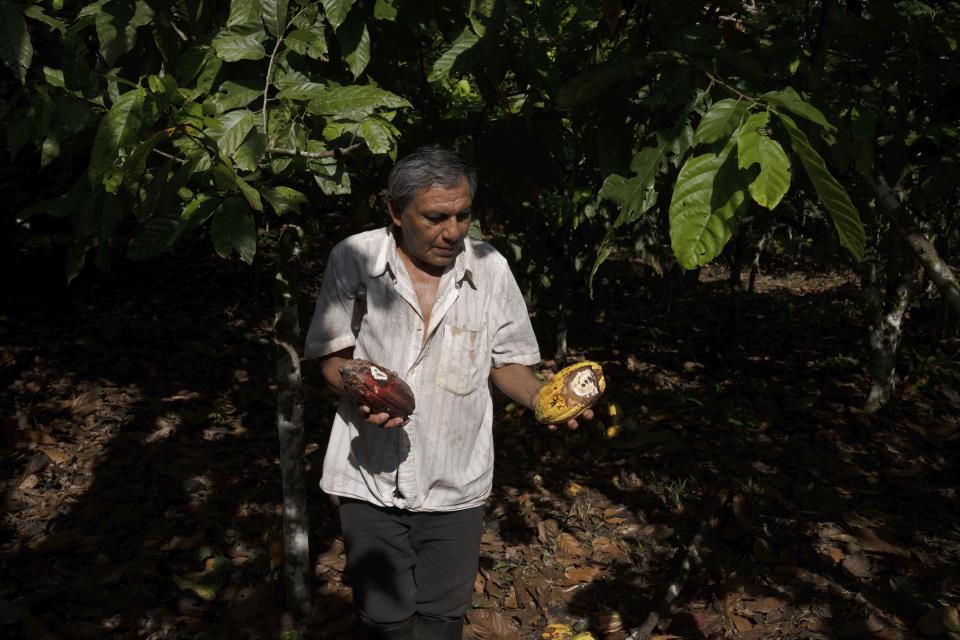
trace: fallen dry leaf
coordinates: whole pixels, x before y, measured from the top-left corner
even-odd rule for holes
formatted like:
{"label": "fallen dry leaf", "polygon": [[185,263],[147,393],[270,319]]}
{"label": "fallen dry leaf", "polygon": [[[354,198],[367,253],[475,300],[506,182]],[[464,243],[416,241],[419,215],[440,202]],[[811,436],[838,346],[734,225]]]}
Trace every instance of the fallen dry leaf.
{"label": "fallen dry leaf", "polygon": [[520,640],[519,627],[512,618],[494,609],[470,609],[466,615],[466,620],[473,636],[479,640]]}
{"label": "fallen dry leaf", "polygon": [[577,558],[587,556],[586,552],[577,540],[572,534],[563,531],[557,538],[557,546],[561,553],[568,556]]}
{"label": "fallen dry leaf", "polygon": [[556,583],[562,586],[570,586],[576,584],[582,584],[591,582],[601,575],[602,571],[599,567],[588,566],[586,567],[567,567],[564,573],[565,578]]}
{"label": "fallen dry leaf", "polygon": [[941,635],[946,631],[950,631],[955,633],[960,632],[960,617],[958,617],[958,609],[954,606],[943,606],[927,612],[920,617],[917,623],[919,629],[922,634],[930,636],[937,636]]}
{"label": "fallen dry leaf", "polygon": [[736,615],[731,615],[731,620],[739,633],[744,633],[752,629],[754,625],[752,621],[742,616]]}

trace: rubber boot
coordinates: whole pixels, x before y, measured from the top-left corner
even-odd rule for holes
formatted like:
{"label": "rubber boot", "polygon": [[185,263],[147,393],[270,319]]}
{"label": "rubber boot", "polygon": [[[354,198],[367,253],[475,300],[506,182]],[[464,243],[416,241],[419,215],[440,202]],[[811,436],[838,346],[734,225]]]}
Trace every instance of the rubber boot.
{"label": "rubber boot", "polygon": [[361,621],[360,626],[360,637],[366,640],[413,640],[414,617],[411,617],[400,622],[392,623],[373,623],[366,621]]}
{"label": "rubber boot", "polygon": [[414,618],[413,640],[461,640],[463,632],[463,617],[454,620],[434,617],[417,614]]}

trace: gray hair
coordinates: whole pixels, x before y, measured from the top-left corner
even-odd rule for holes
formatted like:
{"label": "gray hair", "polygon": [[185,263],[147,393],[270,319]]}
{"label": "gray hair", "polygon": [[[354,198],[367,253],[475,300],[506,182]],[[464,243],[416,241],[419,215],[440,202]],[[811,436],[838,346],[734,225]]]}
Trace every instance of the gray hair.
{"label": "gray hair", "polygon": [[417,149],[397,162],[389,175],[386,192],[387,198],[395,204],[399,213],[406,211],[420,191],[434,186],[455,187],[465,178],[468,182],[471,200],[474,196],[477,188],[477,177],[475,169],[462,157],[456,153],[438,146],[426,146]]}

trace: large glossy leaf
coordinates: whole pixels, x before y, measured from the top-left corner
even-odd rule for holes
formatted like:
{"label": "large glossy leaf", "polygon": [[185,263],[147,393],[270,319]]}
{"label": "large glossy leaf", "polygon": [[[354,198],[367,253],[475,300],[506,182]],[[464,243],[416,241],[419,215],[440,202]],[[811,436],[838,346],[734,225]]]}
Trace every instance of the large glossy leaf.
{"label": "large glossy leaf", "polygon": [[288,82],[283,83],[283,89],[276,95],[277,99],[301,100],[302,101],[312,100],[323,96],[328,90],[326,85],[307,80],[304,80],[298,83]]}
{"label": "large glossy leaf", "polygon": [[824,206],[830,214],[842,245],[846,248],[857,261],[862,260],[866,241],[864,228],[858,212],[845,189],[830,173],[822,157],[814,150],[805,134],[788,115],[777,113],[778,117],[789,134],[794,152],[799,156],[804,168]]}
{"label": "large glossy leaf", "polygon": [[389,121],[377,116],[369,116],[361,121],[358,130],[359,135],[365,142],[370,151],[375,154],[384,154],[388,153],[395,148],[398,131]]}
{"label": "large glossy leaf", "polygon": [[407,100],[388,91],[369,85],[353,85],[355,86],[338,87],[327,89],[308,104],[308,112],[319,115],[336,115],[346,117],[360,116],[354,119],[358,120],[378,108],[388,108],[393,109],[412,106]]}
{"label": "large glossy leaf", "polygon": [[136,141],[141,123],[141,110],[146,93],[141,87],[121,95],[101,121],[93,143],[88,173],[91,182],[97,184],[115,163],[119,152],[123,147]]}
{"label": "large glossy leaf", "polygon": [[267,55],[262,43],[267,37],[262,28],[249,24],[222,31],[215,37],[211,43],[219,58],[226,62],[232,62],[240,60],[259,60]]}
{"label": "large glossy leaf", "polygon": [[498,4],[503,0],[470,0],[468,12],[468,17],[475,33],[480,37],[484,37],[488,28],[493,26],[494,13],[498,10]]}
{"label": "large glossy leaf", "polygon": [[261,14],[261,4],[260,0],[231,0],[230,5],[230,11],[227,22],[227,27],[234,27],[259,21]]}
{"label": "large glossy leaf", "polygon": [[265,153],[268,146],[268,139],[266,135],[257,131],[251,131],[235,151],[233,155],[234,160],[241,169],[251,172],[256,170],[258,164]]}
{"label": "large glossy leaf", "polygon": [[286,27],[288,7],[288,0],[261,0],[262,16],[264,25],[269,33],[275,37],[281,36]]}
{"label": "large glossy leaf", "polygon": [[354,0],[321,0],[327,20],[335,30],[339,29],[340,25],[344,23],[349,12],[354,3]]}
{"label": "large glossy leaf", "polygon": [[211,96],[206,102],[213,107],[214,114],[218,114],[235,109],[246,106],[255,100],[262,97],[263,91],[263,86],[257,87],[241,84],[231,81],[226,81],[221,84],[217,93]]}
{"label": "large glossy leaf", "polygon": [[735,133],[719,152],[711,152],[690,157],[681,168],[673,193],[669,211],[671,243],[679,264],[687,270],[706,264],[719,254],[731,236],[747,201],[746,194],[740,184],[736,158],[733,151],[738,140]]}
{"label": "large glossy leaf", "polygon": [[341,45],[341,51],[351,73],[356,80],[370,62],[370,35],[365,20],[359,14],[355,13],[348,18],[342,25],[337,35]]}
{"label": "large glossy leaf", "polygon": [[741,100],[726,99],[714,102],[701,121],[694,134],[694,144],[711,144],[717,141],[725,139],[739,127],[747,108],[747,103]]}
{"label": "large glossy leaf", "polygon": [[143,0],[111,0],[102,6],[96,17],[96,28],[100,44],[100,51],[107,63],[112,65],[119,56],[131,50],[136,42],[137,29],[150,23],[153,18],[153,9]]}
{"label": "large glossy leaf", "polygon": [[30,66],[33,55],[33,49],[26,22],[20,9],[10,1],[0,0],[0,58],[21,83],[25,83],[26,71]]}
{"label": "large glossy leaf", "polygon": [[300,205],[307,203],[307,199],[304,194],[294,189],[282,186],[271,188],[265,188],[261,190],[262,195],[272,207],[277,215],[283,215],[291,211],[296,212],[300,212]]}
{"label": "large glossy leaf", "polygon": [[448,76],[459,58],[479,41],[480,37],[469,27],[465,27],[453,43],[450,48],[443,53],[434,63],[428,78],[429,82],[439,81]]}
{"label": "large glossy leaf", "polygon": [[746,169],[756,164],[760,164],[760,171],[756,178],[748,185],[748,190],[756,203],[768,209],[772,209],[776,207],[789,188],[791,179],[790,161],[780,144],[770,136],[769,125],[769,112],[764,111],[752,114],[745,122],[738,141],[738,166],[742,169]]}
{"label": "large glossy leaf", "polygon": [[263,210],[262,201],[258,191],[242,178],[238,176],[231,165],[221,158],[221,161],[215,164],[212,168],[213,179],[219,188],[239,191],[252,209],[259,211]]}
{"label": "large glossy leaf", "polygon": [[235,196],[224,200],[217,209],[213,216],[211,232],[215,249],[221,257],[227,257],[235,250],[244,262],[251,264],[255,256],[257,243],[256,226],[251,210],[245,201]]}
{"label": "large glossy leaf", "polygon": [[829,123],[821,111],[812,105],[804,101],[798,93],[792,87],[787,87],[780,91],[766,93],[760,96],[759,99],[776,107],[781,107],[795,114],[811,121],[819,125],[829,131],[835,130],[836,127]]}
{"label": "large glossy leaf", "polygon": [[246,109],[239,109],[222,114],[217,120],[215,127],[207,131],[216,140],[221,151],[228,156],[232,155],[253,127],[255,122],[255,114]]}
{"label": "large glossy leaf", "polygon": [[290,32],[284,39],[285,45],[291,50],[317,60],[325,60],[328,52],[328,47],[324,32],[324,28],[322,24],[318,24],[309,28],[297,29]]}

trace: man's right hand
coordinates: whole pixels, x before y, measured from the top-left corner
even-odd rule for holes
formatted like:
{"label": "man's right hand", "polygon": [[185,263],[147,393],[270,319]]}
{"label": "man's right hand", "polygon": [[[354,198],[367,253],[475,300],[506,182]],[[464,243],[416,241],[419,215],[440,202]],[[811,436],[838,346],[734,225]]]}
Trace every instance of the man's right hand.
{"label": "man's right hand", "polygon": [[404,425],[409,420],[398,417],[392,419],[388,413],[382,413],[370,414],[370,407],[363,405],[359,405],[359,410],[367,423],[384,428],[395,428]]}

